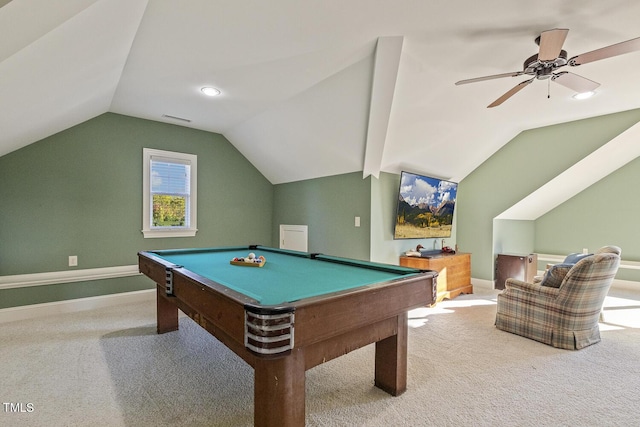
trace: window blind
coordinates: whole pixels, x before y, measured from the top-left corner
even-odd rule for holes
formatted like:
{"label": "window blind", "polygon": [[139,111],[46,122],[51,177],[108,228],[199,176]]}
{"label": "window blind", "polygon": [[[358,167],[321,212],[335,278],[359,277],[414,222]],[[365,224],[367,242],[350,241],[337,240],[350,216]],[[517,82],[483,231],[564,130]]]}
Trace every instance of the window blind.
{"label": "window blind", "polygon": [[162,194],[180,196],[189,196],[190,192],[190,164],[179,162],[160,160],[152,158],[151,163],[151,194]]}

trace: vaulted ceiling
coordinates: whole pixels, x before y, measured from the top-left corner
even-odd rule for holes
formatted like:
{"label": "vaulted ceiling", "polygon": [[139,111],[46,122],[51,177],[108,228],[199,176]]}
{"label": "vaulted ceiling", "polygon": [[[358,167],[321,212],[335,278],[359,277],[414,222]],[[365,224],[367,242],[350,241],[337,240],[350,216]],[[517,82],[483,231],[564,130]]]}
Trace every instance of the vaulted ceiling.
{"label": "vaulted ceiling", "polygon": [[[486,106],[527,77],[510,77],[457,86],[453,83],[463,79],[522,70],[524,60],[539,51],[533,40],[545,29],[570,28],[564,45],[569,57],[640,36],[640,2],[610,0],[516,2],[512,0],[459,1],[389,0],[254,1],[170,0],[0,0],[0,156],[106,112],[110,112],[221,133],[274,184],[364,170],[364,175],[407,170],[459,181],[522,130],[640,107],[640,51],[576,67],[569,70],[601,84],[595,96],[585,101],[574,100],[570,89],[549,81],[536,81],[495,109]],[[221,89],[220,97],[206,97],[199,90],[206,85]]]}

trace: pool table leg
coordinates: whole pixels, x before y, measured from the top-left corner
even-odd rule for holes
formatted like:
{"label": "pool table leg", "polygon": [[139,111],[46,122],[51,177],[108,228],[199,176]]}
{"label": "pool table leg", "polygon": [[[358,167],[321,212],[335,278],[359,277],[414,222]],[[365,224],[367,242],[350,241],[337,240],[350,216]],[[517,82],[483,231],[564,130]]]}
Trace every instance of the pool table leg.
{"label": "pool table leg", "polygon": [[165,287],[158,285],[157,288],[157,333],[160,334],[173,331],[178,330],[178,309],[176,305],[169,301],[166,295]]}
{"label": "pool table leg", "polygon": [[273,359],[257,358],[254,367],[255,372],[254,391],[254,426],[265,427],[279,426],[277,427],[300,426],[305,426],[305,363],[303,350],[294,348],[289,356]]}
{"label": "pool table leg", "polygon": [[397,334],[376,342],[375,361],[375,386],[396,397],[406,391],[407,383],[407,344],[408,322],[408,315],[406,312],[397,316],[398,327],[397,328]]}

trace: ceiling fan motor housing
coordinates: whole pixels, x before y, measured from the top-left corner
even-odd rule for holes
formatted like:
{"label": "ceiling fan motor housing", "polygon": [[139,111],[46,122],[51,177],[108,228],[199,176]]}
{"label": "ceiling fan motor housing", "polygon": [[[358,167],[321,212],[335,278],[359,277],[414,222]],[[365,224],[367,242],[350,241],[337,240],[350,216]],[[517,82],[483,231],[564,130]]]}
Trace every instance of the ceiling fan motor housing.
{"label": "ceiling fan motor housing", "polygon": [[561,50],[559,56],[555,59],[551,61],[542,61],[538,59],[538,54],[535,54],[525,60],[523,66],[524,74],[532,75],[541,80],[551,78],[553,75],[553,71],[568,64],[567,63],[568,54],[565,50]]}

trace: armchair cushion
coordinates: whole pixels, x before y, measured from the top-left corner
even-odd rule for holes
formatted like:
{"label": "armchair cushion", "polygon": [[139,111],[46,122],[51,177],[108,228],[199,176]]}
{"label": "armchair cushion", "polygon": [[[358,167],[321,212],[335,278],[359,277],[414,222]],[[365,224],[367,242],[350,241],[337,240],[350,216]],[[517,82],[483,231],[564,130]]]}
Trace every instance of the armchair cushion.
{"label": "armchair cushion", "polygon": [[545,286],[559,288],[565,276],[574,265],[582,259],[590,256],[594,254],[570,253],[561,264],[556,264],[548,268],[540,282],[541,286]]}
{"label": "armchair cushion", "polygon": [[559,288],[564,278],[568,272],[575,264],[562,263],[551,266],[545,273],[540,285],[550,287]]}
{"label": "armchair cushion", "polygon": [[565,259],[562,264],[575,264],[582,259],[589,256],[594,255],[592,254],[574,253],[570,253]]}

